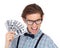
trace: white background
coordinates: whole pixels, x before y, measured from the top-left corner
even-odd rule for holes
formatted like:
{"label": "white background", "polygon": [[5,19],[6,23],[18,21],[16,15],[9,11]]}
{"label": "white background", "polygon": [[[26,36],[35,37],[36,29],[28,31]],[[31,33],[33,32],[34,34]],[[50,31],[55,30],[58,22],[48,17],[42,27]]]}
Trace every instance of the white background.
{"label": "white background", "polygon": [[58,47],[60,47],[60,1],[58,0],[0,0],[0,48],[4,48],[5,46],[5,35],[7,31],[6,26],[5,28],[5,24],[6,20],[11,19],[17,20],[23,23],[22,20],[21,15],[22,11],[26,5],[33,3],[35,3],[41,6],[45,14],[44,13],[44,18],[41,28],[44,33],[51,37],[51,38]]}

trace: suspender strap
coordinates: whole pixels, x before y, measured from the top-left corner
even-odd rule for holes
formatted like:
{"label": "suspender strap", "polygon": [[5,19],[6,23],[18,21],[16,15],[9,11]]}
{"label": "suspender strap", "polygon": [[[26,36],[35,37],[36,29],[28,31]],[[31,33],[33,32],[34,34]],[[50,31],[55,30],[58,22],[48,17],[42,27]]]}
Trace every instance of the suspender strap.
{"label": "suspender strap", "polygon": [[[42,33],[37,42],[34,48],[37,48],[37,46],[39,42],[44,34],[45,33]],[[19,35],[17,42],[17,44],[16,48],[18,48],[20,37]]]}
{"label": "suspender strap", "polygon": [[20,37],[19,35],[17,42],[17,44],[16,48],[18,48]]}
{"label": "suspender strap", "polygon": [[42,33],[37,42],[35,46],[35,48],[37,48],[37,46],[42,37],[43,37],[44,33]]}

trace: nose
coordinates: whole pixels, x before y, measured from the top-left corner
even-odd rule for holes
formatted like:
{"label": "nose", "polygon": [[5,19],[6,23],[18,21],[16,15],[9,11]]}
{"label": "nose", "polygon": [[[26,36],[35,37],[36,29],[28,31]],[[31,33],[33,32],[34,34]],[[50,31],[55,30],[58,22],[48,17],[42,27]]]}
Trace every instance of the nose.
{"label": "nose", "polygon": [[32,26],[35,27],[37,26],[35,22],[34,22]]}

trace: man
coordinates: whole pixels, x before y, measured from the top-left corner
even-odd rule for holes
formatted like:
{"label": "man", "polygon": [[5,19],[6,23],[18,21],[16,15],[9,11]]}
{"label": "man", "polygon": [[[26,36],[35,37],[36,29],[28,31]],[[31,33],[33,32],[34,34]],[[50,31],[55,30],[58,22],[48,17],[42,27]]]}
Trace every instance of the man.
{"label": "man", "polygon": [[28,31],[28,35],[26,32],[25,34],[18,37],[19,38],[14,38],[14,34],[16,33],[12,32],[8,32],[6,35],[6,41],[5,48],[57,48],[57,47],[54,43],[50,38],[50,36],[49,38],[46,34],[42,33],[41,29],[40,31],[41,24],[43,20],[43,16],[44,14],[41,8],[41,7],[36,4],[29,4],[31,5],[27,5],[23,11],[22,16],[22,20],[23,18],[24,23],[26,23],[27,27],[26,31]]}

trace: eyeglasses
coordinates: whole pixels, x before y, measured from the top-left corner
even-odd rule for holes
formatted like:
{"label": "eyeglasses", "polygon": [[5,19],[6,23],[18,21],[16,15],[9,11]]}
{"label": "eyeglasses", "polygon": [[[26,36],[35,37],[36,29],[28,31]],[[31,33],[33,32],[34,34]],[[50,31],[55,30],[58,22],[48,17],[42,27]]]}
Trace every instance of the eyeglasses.
{"label": "eyeglasses", "polygon": [[38,25],[39,24],[41,24],[42,20],[43,19],[39,19],[35,20],[26,20],[27,24],[32,25],[35,23]]}

